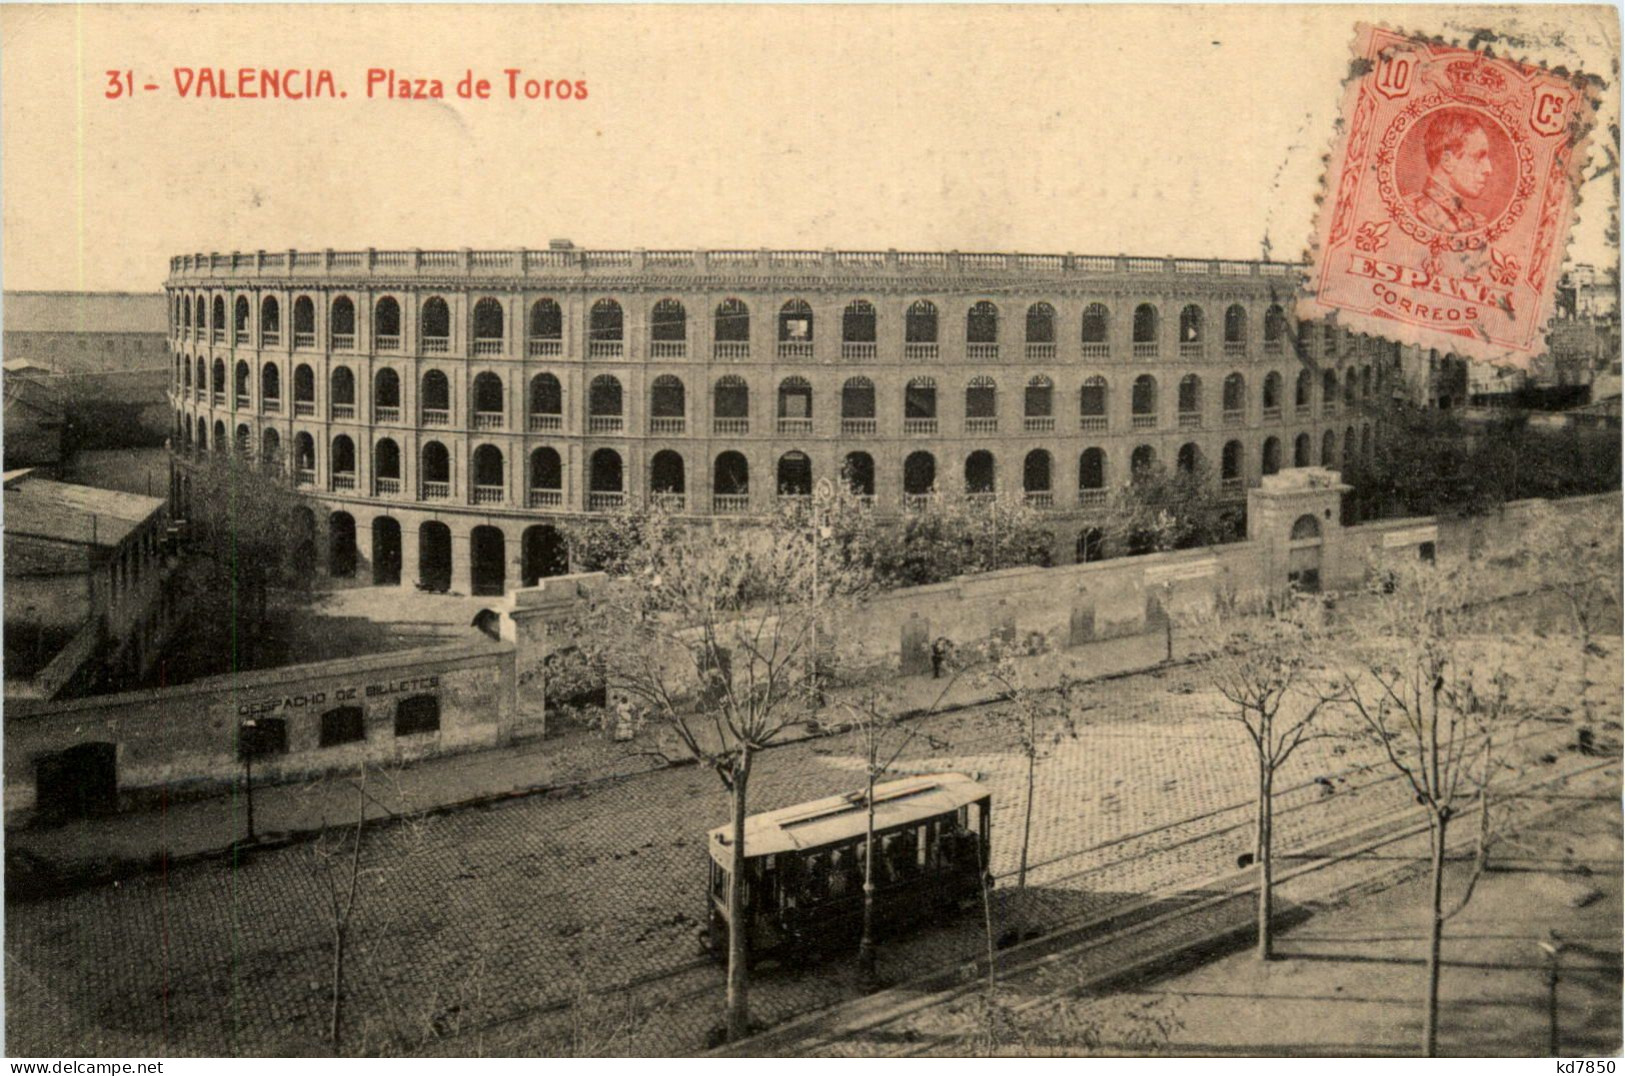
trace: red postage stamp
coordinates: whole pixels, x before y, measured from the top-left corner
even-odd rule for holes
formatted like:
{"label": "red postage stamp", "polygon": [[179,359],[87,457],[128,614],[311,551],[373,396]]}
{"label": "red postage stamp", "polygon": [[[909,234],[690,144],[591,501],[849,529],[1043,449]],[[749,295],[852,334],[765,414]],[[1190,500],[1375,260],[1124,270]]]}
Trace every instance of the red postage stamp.
{"label": "red postage stamp", "polygon": [[1545,332],[1566,247],[1595,104],[1591,80],[1363,24],[1357,28],[1354,64],[1341,107],[1342,130],[1328,165],[1311,272],[1297,310],[1305,319],[1333,314],[1349,328],[1487,361],[1521,365],[1545,350]]}

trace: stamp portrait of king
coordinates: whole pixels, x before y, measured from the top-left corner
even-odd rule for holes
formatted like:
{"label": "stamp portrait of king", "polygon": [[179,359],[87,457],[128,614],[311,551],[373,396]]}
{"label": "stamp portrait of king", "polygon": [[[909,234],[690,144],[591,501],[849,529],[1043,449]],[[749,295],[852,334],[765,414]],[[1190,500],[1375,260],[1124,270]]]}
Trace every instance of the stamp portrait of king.
{"label": "stamp portrait of king", "polygon": [[1595,79],[1362,24],[1356,31],[1355,72],[1343,93],[1343,127],[1325,176],[1326,192],[1318,214],[1313,265],[1297,311],[1302,318],[1323,317],[1335,312],[1350,329],[1496,362],[1526,362],[1541,351],[1568,238],[1597,92]]}

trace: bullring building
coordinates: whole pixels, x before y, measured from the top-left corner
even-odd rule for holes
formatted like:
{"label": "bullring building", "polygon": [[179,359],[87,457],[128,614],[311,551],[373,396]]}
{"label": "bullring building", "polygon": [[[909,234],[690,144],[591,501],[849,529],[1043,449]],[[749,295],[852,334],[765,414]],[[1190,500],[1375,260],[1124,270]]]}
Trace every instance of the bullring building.
{"label": "bullring building", "polygon": [[1379,402],[1396,383],[1392,346],[1290,318],[1301,267],[1271,262],[1104,256],[875,251],[598,251],[556,242],[548,250],[255,252],[174,257],[168,282],[178,512],[186,512],[187,461],[207,452],[246,452],[282,468],[323,507],[311,536],[325,571],[378,583],[492,594],[565,568],[558,523],[654,496],[688,516],[751,517],[843,474],[884,513],[904,512],[922,494],[1018,494],[1050,514],[1064,559],[1099,555],[1089,520],[1140,463],[1207,467],[1229,497],[1285,466],[1338,466],[1371,449]]}

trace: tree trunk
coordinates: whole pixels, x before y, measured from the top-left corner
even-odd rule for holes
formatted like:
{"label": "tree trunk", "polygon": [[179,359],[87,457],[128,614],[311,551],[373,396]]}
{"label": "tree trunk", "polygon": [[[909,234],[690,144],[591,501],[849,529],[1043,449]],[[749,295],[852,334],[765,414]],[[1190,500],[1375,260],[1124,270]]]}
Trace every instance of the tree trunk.
{"label": "tree trunk", "polygon": [[860,974],[866,983],[873,981],[876,969],[876,957],[873,932],[874,926],[874,898],[873,869],[875,833],[874,774],[871,766],[866,788],[867,815],[864,872],[862,930],[859,953],[859,966]]}
{"label": "tree trunk", "polygon": [[1439,988],[1441,968],[1441,950],[1443,923],[1443,878],[1445,863],[1445,845],[1449,815],[1436,812],[1432,821],[1431,893],[1429,935],[1429,950],[1427,962],[1427,987],[1424,1030],[1424,1057],[1436,1057],[1439,1008]]}
{"label": "tree trunk", "polygon": [[727,974],[726,1009],[727,1038],[729,1042],[742,1041],[749,1033],[748,998],[748,913],[744,907],[745,831],[748,783],[752,759],[750,747],[742,748],[732,776],[732,799],[734,839],[727,902],[728,907],[729,943]]}
{"label": "tree trunk", "polygon": [[1018,874],[1018,893],[1025,892],[1035,780],[1036,754],[1029,751],[1028,758],[1026,793],[1026,798]]}
{"label": "tree trunk", "polygon": [[330,1039],[333,1052],[337,1056],[341,1051],[343,983],[346,931],[342,926],[334,930],[334,955],[332,973],[332,1000],[330,1030]]}
{"label": "tree trunk", "polygon": [[1272,828],[1273,824],[1273,771],[1266,765],[1261,767],[1259,799],[1257,846],[1259,885],[1257,907],[1258,931],[1257,958],[1263,962],[1273,959],[1273,934],[1272,930],[1273,900]]}

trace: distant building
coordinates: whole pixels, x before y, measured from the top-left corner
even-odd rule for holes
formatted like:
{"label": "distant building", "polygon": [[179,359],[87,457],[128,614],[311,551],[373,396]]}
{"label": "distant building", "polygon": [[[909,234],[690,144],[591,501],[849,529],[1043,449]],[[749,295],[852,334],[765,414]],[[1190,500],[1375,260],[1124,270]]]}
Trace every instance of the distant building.
{"label": "distant building", "polygon": [[1410,404],[1416,407],[1431,410],[1450,410],[1466,406],[1470,394],[1469,377],[1470,362],[1452,352],[1441,353],[1437,350],[1403,344],[1398,349],[1403,388]]}
{"label": "distant building", "polygon": [[5,697],[57,699],[137,680],[153,665],[173,620],[164,547],[168,520],[164,500],[47,480],[29,471],[7,472],[4,483],[4,623]]}
{"label": "distant building", "polygon": [[167,318],[164,295],[157,293],[27,291],[5,291],[3,298],[3,349],[6,360],[24,360],[58,374],[81,374],[167,368]]}

